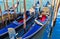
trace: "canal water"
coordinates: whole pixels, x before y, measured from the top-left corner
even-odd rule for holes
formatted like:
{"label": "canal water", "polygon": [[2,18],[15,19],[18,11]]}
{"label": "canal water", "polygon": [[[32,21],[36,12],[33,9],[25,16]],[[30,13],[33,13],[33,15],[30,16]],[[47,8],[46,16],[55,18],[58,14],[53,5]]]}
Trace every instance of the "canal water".
{"label": "canal water", "polygon": [[[34,0],[26,0],[26,9],[29,10],[34,4]],[[4,5],[3,0],[0,0],[0,5],[2,9],[3,12],[4,9]],[[46,3],[48,1],[51,3],[51,0],[46,0],[42,0],[42,5],[44,6]],[[20,0],[21,6],[22,12],[24,8],[23,1],[25,0]],[[8,0],[8,4],[10,8],[12,5],[12,0]],[[14,0],[14,4],[18,3],[17,2],[17,0]],[[20,4],[18,7],[18,11],[20,11]],[[5,0],[4,0],[5,2],[7,1]],[[38,0],[35,1],[37,2]]]}
{"label": "canal water", "polygon": [[[34,4],[34,0],[26,0],[26,10],[29,10]],[[3,0],[0,0],[0,5],[2,9],[3,12],[4,10],[4,5]],[[45,6],[47,2],[48,1],[51,3],[51,0],[46,0],[42,0],[42,5]],[[24,7],[23,3],[24,5],[23,1],[25,0],[20,0],[20,2],[19,3],[21,3],[21,9],[23,12],[24,8]],[[10,8],[12,5],[12,0],[8,0],[8,4]],[[14,4],[18,3],[16,2],[18,0],[14,0]],[[20,4],[19,4],[18,9],[19,12],[20,10]],[[37,37],[40,39],[40,36]],[[4,0],[5,2],[7,1],[5,0]],[[35,1],[37,2],[38,0]],[[34,37],[33,39],[35,39]],[[16,10],[17,10],[17,9],[16,8]],[[43,31],[44,33],[44,30]],[[39,35],[39,34],[38,33],[38,35]]]}

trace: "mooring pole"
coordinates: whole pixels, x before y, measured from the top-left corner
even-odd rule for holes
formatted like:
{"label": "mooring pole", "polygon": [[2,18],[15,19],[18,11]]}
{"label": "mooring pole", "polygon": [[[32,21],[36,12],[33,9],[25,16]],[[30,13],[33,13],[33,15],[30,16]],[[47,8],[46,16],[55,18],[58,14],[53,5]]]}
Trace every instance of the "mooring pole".
{"label": "mooring pole", "polygon": [[42,0],[39,0],[40,4],[40,8],[42,8]]}
{"label": "mooring pole", "polygon": [[21,12],[21,7],[22,9],[21,5],[21,1],[20,4],[20,14]]}
{"label": "mooring pole", "polygon": [[3,0],[4,6],[4,10],[6,10],[5,4],[4,0]]}
{"label": "mooring pole", "polygon": [[51,28],[49,36],[51,36],[53,28],[55,23],[54,23],[56,20],[57,15],[60,2],[59,0],[54,1],[56,2],[56,6],[52,5],[55,7],[54,10],[54,16],[52,20]]}
{"label": "mooring pole", "polygon": [[24,28],[26,31],[26,0],[24,0]]}
{"label": "mooring pole", "polygon": [[10,13],[8,9],[8,0],[6,0],[6,9],[8,12],[8,19],[10,23]]}
{"label": "mooring pole", "polygon": [[4,18],[2,13],[1,6],[0,7],[0,11],[2,19],[2,24],[1,29],[4,25]]}

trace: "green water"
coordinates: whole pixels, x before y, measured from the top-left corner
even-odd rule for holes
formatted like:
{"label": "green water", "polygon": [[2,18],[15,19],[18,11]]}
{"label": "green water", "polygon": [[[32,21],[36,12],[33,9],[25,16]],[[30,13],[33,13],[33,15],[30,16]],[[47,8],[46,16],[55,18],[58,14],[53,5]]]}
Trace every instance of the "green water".
{"label": "green water", "polygon": [[[34,1],[32,0],[26,0],[26,6],[27,10],[31,8],[33,5]],[[3,11],[4,9],[4,4],[2,0],[0,0],[0,5],[2,9]],[[21,8],[24,9],[23,0],[20,0],[19,4],[20,2],[21,4]],[[9,0],[8,3],[9,7],[13,6],[12,5],[12,0]],[[18,0],[14,0],[14,4],[18,3],[16,1]],[[20,10],[20,4],[18,7],[18,10]]]}
{"label": "green water", "polygon": [[[28,10],[33,6],[34,2],[34,0],[26,0],[26,9]],[[4,5],[3,0],[0,0],[0,5],[2,9],[3,12],[4,9]],[[25,0],[20,0],[19,4],[20,2],[21,4],[21,9],[24,9],[23,1]],[[42,0],[42,5],[45,5],[47,1],[50,1],[51,4],[51,0]],[[8,0],[8,4],[10,8],[12,5],[12,0]],[[18,3],[16,1],[18,0],[14,0],[14,4]],[[20,11],[20,4],[18,7],[18,11]],[[5,2],[7,1],[5,0],[4,0]],[[35,1],[37,2],[38,0]]]}

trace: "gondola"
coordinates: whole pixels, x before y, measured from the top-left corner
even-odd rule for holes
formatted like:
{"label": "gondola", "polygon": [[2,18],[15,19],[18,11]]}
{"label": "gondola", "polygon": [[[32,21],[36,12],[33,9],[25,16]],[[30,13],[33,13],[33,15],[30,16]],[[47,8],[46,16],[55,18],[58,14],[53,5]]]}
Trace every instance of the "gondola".
{"label": "gondola", "polygon": [[[5,1],[7,2],[6,5],[5,4],[4,0],[3,0],[4,4],[4,9],[5,7],[4,11],[1,11],[1,14],[0,19],[3,20],[5,21],[3,22],[7,21],[12,20],[10,21],[14,20],[14,17],[13,17],[15,13],[14,14],[14,10],[19,6],[19,0],[17,2],[14,6],[15,6],[13,10],[13,6],[9,8],[7,3],[8,3],[8,0]],[[17,17],[20,15],[22,14],[17,14]],[[8,13],[9,13],[10,16],[8,16]],[[4,19],[1,19],[2,16]],[[9,19],[7,18],[12,17]],[[0,25],[2,22],[1,20]],[[16,13],[18,13],[17,11]],[[6,8],[7,8],[7,9],[6,10]],[[8,11],[9,11],[10,12],[8,12]],[[19,13],[20,13],[20,12],[19,11]],[[9,22],[8,21],[8,23],[9,23]]]}
{"label": "gondola", "polygon": [[[28,39],[32,37],[40,31],[42,31],[40,30],[44,27],[47,27],[45,26],[49,23],[48,22],[50,15],[45,17],[47,18],[43,21],[42,21],[40,17],[38,17],[35,19],[35,23],[27,33],[22,36],[22,39]],[[48,10],[48,12],[49,12],[49,11]]]}
{"label": "gondola", "polygon": [[[46,27],[48,25],[48,26],[52,24],[48,24],[49,23],[49,21],[52,22],[49,20],[49,17],[46,16],[46,17],[44,17],[45,18],[45,20],[42,20],[42,18],[41,17],[38,17],[35,19],[35,24],[30,28],[30,30],[28,30],[29,31],[22,36],[22,39],[29,39],[30,38],[31,39],[31,37],[34,37],[34,36],[36,37],[35,35],[37,35],[38,32],[40,32],[43,27]],[[24,21],[20,19],[21,21],[19,21],[17,22],[16,20],[15,21],[13,21],[14,24],[19,25],[19,23],[22,23]],[[45,13],[49,13],[45,11]],[[49,14],[48,16],[50,16]],[[46,9],[43,9],[46,10]],[[18,22],[20,22],[18,23]],[[44,12],[44,11],[43,12]],[[52,20],[52,19],[51,19]],[[15,23],[16,22],[16,23]]]}
{"label": "gondola", "polygon": [[44,23],[40,23],[42,22],[38,19],[37,21],[37,19],[35,20],[36,24],[32,27],[31,28],[22,38],[29,38],[35,34],[43,28],[47,21],[47,18],[46,21]]}
{"label": "gondola", "polygon": [[[12,22],[8,25],[0,30],[0,36],[4,35],[4,34],[8,33],[8,28],[14,28],[15,29],[21,26],[22,24],[23,26],[23,16],[19,17],[18,16],[17,20],[16,20]],[[26,22],[30,20],[32,17],[31,17],[27,15],[26,18]]]}
{"label": "gondola", "polygon": [[[18,19],[15,19],[15,20],[11,22],[3,28],[1,29],[0,30],[0,36],[2,36],[8,33],[8,28],[14,28],[15,29],[19,27],[24,24],[23,21],[23,14],[20,14],[22,15],[16,18]],[[26,11],[26,21],[27,23],[30,19],[31,21],[32,16],[30,16],[29,11]],[[2,13],[5,13],[3,15],[7,14],[9,10],[10,15],[11,14],[13,14],[14,12],[14,8],[12,11],[8,9],[8,10],[3,11]],[[21,12],[17,12],[15,13],[20,13]]]}

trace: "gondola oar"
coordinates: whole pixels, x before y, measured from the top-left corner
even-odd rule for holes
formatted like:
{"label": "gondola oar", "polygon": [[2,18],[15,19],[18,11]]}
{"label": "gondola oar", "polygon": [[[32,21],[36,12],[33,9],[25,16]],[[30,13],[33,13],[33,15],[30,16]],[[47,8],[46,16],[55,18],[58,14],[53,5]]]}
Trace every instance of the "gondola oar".
{"label": "gondola oar", "polygon": [[[18,5],[17,7],[17,13],[18,11]],[[17,4],[18,4],[18,0],[17,0]]]}
{"label": "gondola oar", "polygon": [[4,20],[1,8],[1,5],[0,7],[0,11],[2,19],[2,24],[1,29],[4,25]]}
{"label": "gondola oar", "polygon": [[43,4],[42,6],[42,0],[39,0],[40,4],[40,8],[42,8]]}
{"label": "gondola oar", "polygon": [[14,13],[14,17],[15,15],[14,19],[18,18],[17,17],[16,11],[15,11],[14,0],[12,0],[13,7]]}
{"label": "gondola oar", "polygon": [[[17,1],[17,13],[18,11],[18,6],[20,1],[18,0]],[[16,13],[16,17],[17,19],[17,15]]]}
{"label": "gondola oar", "polygon": [[50,0],[53,2],[51,3],[53,8],[54,8],[54,6],[55,0]]}
{"label": "gondola oar", "polygon": [[15,20],[17,17],[17,15],[15,9],[14,0],[12,0],[12,2],[14,13],[13,19]]}
{"label": "gondola oar", "polygon": [[8,18],[7,18],[9,21],[10,23],[10,13],[8,9],[8,0],[6,0],[6,8],[8,16]]}
{"label": "gondola oar", "polygon": [[20,12],[21,14],[21,10],[22,6],[21,8],[21,2],[20,5]]}
{"label": "gondola oar", "polygon": [[23,27],[26,32],[26,0],[24,0],[24,27]]}
{"label": "gondola oar", "polygon": [[[14,9],[14,0],[12,0],[12,5]],[[14,16],[12,15],[13,20],[14,18]]]}

